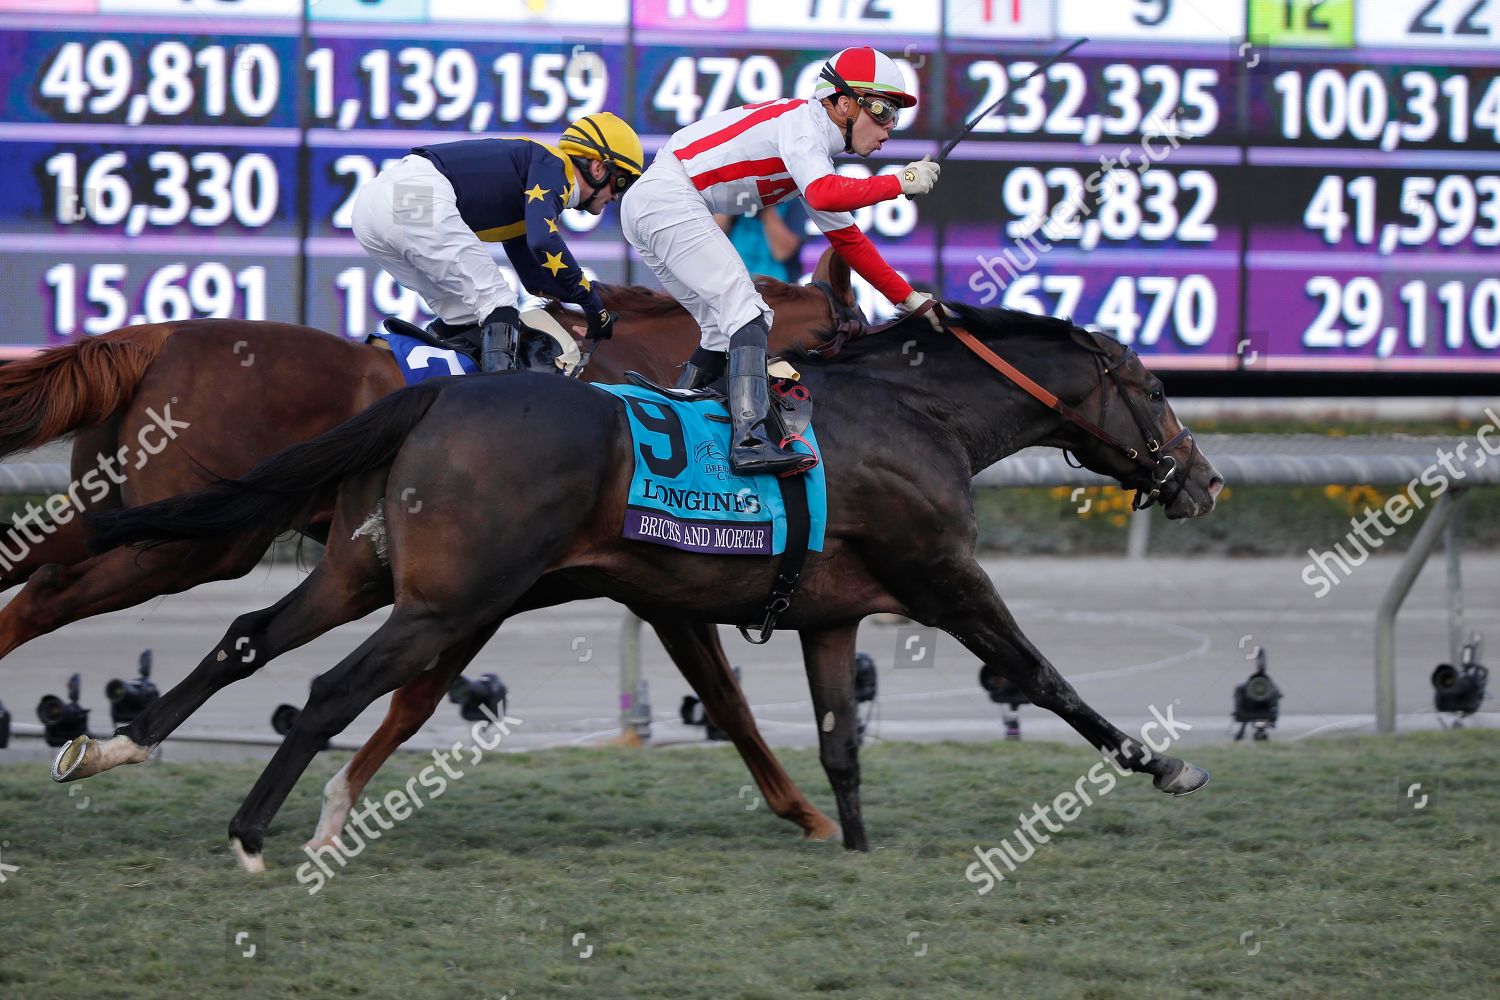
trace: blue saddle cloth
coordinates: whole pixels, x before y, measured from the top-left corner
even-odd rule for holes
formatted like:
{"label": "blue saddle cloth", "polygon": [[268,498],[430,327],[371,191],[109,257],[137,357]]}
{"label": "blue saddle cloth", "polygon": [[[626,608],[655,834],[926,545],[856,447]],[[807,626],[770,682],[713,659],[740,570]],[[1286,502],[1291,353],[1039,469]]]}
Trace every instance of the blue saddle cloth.
{"label": "blue saddle cloth", "polygon": [[479,369],[473,360],[457,351],[437,348],[410,336],[382,332],[371,335],[386,341],[390,346],[406,385],[413,385],[430,378],[453,375],[464,375],[476,373]]}
{"label": "blue saddle cloth", "polygon": [[[780,480],[774,475],[739,476],[731,471],[728,459],[730,423],[725,406],[718,400],[676,401],[635,385],[595,385],[623,400],[629,417],[635,461],[623,530],[623,536],[691,552],[718,554],[777,555],[786,549],[787,521]],[[822,551],[827,514],[826,485],[822,464],[804,474],[810,518],[808,550]],[[819,454],[812,427],[791,447]]]}

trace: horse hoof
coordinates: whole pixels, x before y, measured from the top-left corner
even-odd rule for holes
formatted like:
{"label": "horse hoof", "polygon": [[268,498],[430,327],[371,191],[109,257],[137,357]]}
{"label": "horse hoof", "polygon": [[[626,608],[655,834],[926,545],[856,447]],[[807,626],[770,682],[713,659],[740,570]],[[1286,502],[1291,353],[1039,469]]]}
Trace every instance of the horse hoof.
{"label": "horse hoof", "polygon": [[94,775],[99,771],[99,753],[97,743],[85,734],[71,740],[61,748],[52,765],[51,774],[53,780],[60,783],[79,779]]}
{"label": "horse hoof", "polygon": [[842,829],[840,825],[831,821],[814,827],[805,831],[802,839],[819,842],[829,842],[841,839],[842,835]]}
{"label": "horse hoof", "polygon": [[148,758],[152,748],[140,746],[128,737],[118,734],[101,742],[84,735],[70,740],[59,752],[52,765],[52,776],[55,781],[64,782],[91,776],[123,764],[140,763]]}
{"label": "horse hoof", "polygon": [[263,855],[247,852],[238,838],[231,838],[231,851],[239,865],[246,872],[256,874],[265,872],[266,868]]}
{"label": "horse hoof", "polygon": [[1208,782],[1210,776],[1208,771],[1184,761],[1175,761],[1176,767],[1169,772],[1156,775],[1153,780],[1154,786],[1159,790],[1178,796],[1190,794]]}

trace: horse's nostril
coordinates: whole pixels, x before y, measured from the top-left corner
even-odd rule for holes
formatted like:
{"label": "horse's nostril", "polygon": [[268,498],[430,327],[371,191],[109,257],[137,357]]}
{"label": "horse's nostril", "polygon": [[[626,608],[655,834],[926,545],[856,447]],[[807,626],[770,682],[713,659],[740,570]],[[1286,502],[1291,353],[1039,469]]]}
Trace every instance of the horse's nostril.
{"label": "horse's nostril", "polygon": [[1225,483],[1221,477],[1213,476],[1208,485],[1208,492],[1211,498],[1217,498]]}

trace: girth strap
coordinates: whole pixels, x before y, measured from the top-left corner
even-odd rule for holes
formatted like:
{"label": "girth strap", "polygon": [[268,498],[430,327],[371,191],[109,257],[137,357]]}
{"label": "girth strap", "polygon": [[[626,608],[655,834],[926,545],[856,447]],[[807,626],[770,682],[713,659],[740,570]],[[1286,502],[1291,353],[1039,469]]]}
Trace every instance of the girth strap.
{"label": "girth strap", "polygon": [[805,475],[794,475],[780,480],[786,515],[786,541],[777,576],[770,593],[759,637],[755,638],[745,626],[739,626],[739,630],[746,640],[757,645],[768,642],[780,618],[789,607],[796,591],[807,554],[811,522],[807,497]]}

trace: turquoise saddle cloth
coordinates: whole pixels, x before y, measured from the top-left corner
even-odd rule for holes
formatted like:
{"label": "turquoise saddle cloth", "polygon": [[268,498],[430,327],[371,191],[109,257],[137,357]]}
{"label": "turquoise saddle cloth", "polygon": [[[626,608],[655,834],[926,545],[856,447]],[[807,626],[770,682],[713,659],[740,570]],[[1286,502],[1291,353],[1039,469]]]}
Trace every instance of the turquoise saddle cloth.
{"label": "turquoise saddle cloth", "polygon": [[[780,555],[786,547],[787,524],[780,479],[773,475],[740,476],[732,472],[728,461],[730,421],[721,400],[678,401],[634,385],[594,385],[622,399],[628,413],[635,461],[623,530],[624,537],[687,551],[723,555]],[[821,464],[800,475],[805,482],[810,518],[808,550],[822,551],[827,514],[825,473]],[[812,427],[791,445],[796,450],[820,455]]]}

